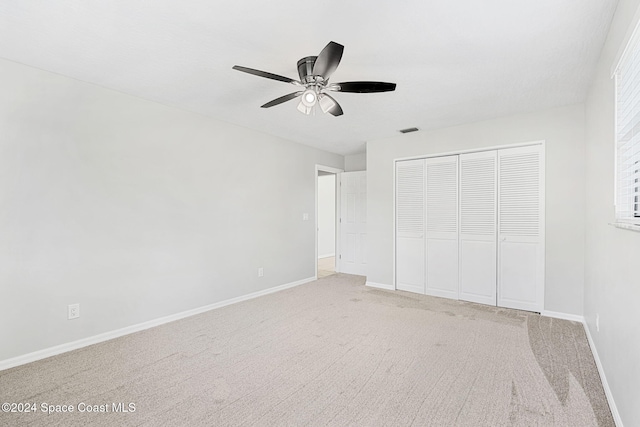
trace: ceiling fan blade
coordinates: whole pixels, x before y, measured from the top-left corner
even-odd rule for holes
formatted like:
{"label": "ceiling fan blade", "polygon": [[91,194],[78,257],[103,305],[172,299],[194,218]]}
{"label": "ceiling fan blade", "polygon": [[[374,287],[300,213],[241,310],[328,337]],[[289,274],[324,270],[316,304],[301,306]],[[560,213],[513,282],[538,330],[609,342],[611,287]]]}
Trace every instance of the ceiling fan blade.
{"label": "ceiling fan blade", "polygon": [[[326,93],[322,93],[319,101],[323,111],[331,114],[334,116],[338,116],[343,115],[343,111],[341,107],[335,99]],[[328,98],[331,102],[327,104],[328,108],[325,111],[324,102],[324,98]]]}
{"label": "ceiling fan blade", "polygon": [[396,87],[396,83],[366,81],[355,81],[353,82],[345,82],[332,84],[326,87],[326,89],[334,91],[357,93],[370,93],[381,92],[394,91]]}
{"label": "ceiling fan blade", "polygon": [[293,99],[303,94],[305,92],[303,91],[299,91],[297,92],[291,93],[275,99],[261,106],[261,108],[269,108],[273,106],[278,105],[285,102]]}
{"label": "ceiling fan blade", "polygon": [[290,83],[298,85],[302,84],[299,81],[286,77],[267,72],[246,67],[236,65],[231,68],[239,71],[270,79],[281,81],[286,83]]}
{"label": "ceiling fan blade", "polygon": [[321,76],[326,80],[328,80],[332,73],[335,71],[339,64],[343,54],[344,46],[331,41],[325,47],[318,56],[313,67],[313,74]]}

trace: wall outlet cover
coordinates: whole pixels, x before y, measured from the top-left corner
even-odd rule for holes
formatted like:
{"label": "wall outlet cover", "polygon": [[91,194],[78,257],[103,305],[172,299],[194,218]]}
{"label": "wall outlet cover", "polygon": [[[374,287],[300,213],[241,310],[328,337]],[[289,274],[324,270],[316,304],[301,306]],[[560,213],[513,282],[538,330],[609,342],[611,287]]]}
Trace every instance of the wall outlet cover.
{"label": "wall outlet cover", "polygon": [[80,316],[80,305],[78,304],[72,304],[68,306],[68,318],[69,320],[73,319],[81,317]]}

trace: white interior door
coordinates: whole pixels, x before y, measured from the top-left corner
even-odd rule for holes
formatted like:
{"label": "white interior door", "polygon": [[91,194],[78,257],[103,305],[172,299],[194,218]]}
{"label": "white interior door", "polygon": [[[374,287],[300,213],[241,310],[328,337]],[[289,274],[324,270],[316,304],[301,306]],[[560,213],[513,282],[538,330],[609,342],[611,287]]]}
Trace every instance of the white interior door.
{"label": "white interior door", "polygon": [[341,186],[340,195],[341,199],[340,210],[340,243],[339,268],[342,273],[367,276],[366,243],[367,232],[366,223],[366,171],[344,172],[339,174]]}
{"label": "white interior door", "polygon": [[396,276],[396,289],[425,294],[425,186],[425,159],[396,162]]}
{"label": "white interior door", "polygon": [[426,294],[448,298],[458,299],[458,155],[440,157],[426,159]]}
{"label": "white interior door", "polygon": [[496,306],[497,271],[496,232],[497,155],[495,150],[483,152],[463,154],[459,155],[460,169],[460,223],[459,246],[459,261],[460,299],[468,301]]}
{"label": "white interior door", "polygon": [[544,223],[544,176],[541,146],[538,145],[498,150],[498,279],[498,306],[540,312],[544,307],[544,241],[543,237]]}

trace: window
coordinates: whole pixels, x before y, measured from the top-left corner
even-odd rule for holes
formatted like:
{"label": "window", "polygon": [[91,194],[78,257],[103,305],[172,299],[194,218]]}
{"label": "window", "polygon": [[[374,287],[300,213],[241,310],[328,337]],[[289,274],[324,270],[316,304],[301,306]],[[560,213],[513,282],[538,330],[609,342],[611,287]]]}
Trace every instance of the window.
{"label": "window", "polygon": [[621,223],[640,225],[640,30],[636,28],[627,45],[614,72],[616,91],[616,195],[616,222]]}

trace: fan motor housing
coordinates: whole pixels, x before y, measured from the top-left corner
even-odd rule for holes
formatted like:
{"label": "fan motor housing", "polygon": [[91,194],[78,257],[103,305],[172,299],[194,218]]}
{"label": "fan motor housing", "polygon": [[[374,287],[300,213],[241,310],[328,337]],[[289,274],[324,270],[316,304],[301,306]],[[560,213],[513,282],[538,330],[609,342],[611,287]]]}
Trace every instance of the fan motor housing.
{"label": "fan motor housing", "polygon": [[302,83],[308,83],[316,81],[316,76],[313,75],[313,68],[317,58],[317,56],[309,56],[299,60],[297,63],[297,66],[300,79]]}

